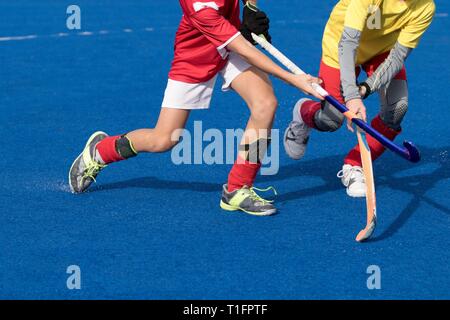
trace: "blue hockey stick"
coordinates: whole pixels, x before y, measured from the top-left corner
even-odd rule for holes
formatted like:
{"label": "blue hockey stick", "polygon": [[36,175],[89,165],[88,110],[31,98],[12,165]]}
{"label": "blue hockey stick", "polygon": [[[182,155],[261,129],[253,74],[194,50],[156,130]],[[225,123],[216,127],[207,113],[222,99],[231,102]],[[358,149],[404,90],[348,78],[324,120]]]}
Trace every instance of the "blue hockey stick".
{"label": "blue hockey stick", "polygon": [[[343,113],[345,117],[353,122],[357,126],[366,132],[388,149],[400,156],[414,163],[420,162],[420,153],[417,147],[410,141],[403,141],[403,147],[397,145],[388,139],[364,121],[360,119],[344,105],[331,95],[318,84],[312,84],[313,88],[331,104],[342,113]],[[253,39],[263,48],[278,60],[278,61],[295,74],[305,74],[302,70],[271,44],[263,37],[252,34]]]}

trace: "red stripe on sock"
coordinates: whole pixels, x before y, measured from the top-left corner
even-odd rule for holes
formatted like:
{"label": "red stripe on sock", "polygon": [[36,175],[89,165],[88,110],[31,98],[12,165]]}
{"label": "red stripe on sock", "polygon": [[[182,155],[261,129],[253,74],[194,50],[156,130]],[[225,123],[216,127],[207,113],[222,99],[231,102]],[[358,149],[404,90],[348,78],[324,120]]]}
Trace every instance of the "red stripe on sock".
{"label": "red stripe on sock", "polygon": [[116,142],[121,136],[119,135],[117,136],[113,136],[107,137],[101,141],[96,145],[96,148],[105,164],[109,164],[110,163],[119,161],[124,160],[117,151],[116,148]]}
{"label": "red stripe on sock", "polygon": [[[397,131],[385,126],[379,115],[373,119],[371,123],[371,126],[390,140],[393,141],[397,135],[401,133],[401,130]],[[366,135],[367,141],[371,151],[371,155],[373,162],[382,155],[386,149],[382,144],[369,135]],[[344,160],[344,164],[349,164],[353,166],[362,166],[361,157],[360,152],[359,145],[356,145],[349,153]]]}
{"label": "red stripe on sock", "polygon": [[310,100],[312,101],[306,101],[301,105],[300,110],[300,116],[308,127],[312,128],[316,128],[315,121],[314,123],[314,118],[316,113],[321,107],[321,103],[319,102],[314,101]]}
{"label": "red stripe on sock", "polygon": [[252,187],[257,174],[261,166],[261,163],[253,163],[246,161],[239,157],[238,157],[229,174],[228,179],[228,191],[232,192],[245,186]]}

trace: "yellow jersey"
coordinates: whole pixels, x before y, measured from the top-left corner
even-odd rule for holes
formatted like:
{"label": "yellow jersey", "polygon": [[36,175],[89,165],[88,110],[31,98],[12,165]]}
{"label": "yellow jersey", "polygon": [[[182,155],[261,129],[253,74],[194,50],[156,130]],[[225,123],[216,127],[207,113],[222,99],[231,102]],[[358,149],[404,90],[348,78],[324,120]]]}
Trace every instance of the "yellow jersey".
{"label": "yellow jersey", "polygon": [[342,0],[337,3],[332,12],[325,29],[322,44],[323,54],[322,58],[325,64],[335,68],[339,68],[339,58],[338,47],[344,28],[349,27],[362,32],[356,59],[356,65],[364,64],[376,56],[391,50],[397,42],[408,48],[416,48],[422,36],[431,23],[435,12],[435,4],[433,0]]}

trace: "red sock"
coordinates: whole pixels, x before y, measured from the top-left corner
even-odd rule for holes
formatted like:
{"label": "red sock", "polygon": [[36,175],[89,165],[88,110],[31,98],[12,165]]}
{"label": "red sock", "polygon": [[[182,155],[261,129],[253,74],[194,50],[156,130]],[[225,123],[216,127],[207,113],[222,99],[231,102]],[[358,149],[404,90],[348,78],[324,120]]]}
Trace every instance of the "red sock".
{"label": "red sock", "polygon": [[96,145],[96,148],[100,156],[106,165],[107,164],[123,160],[125,159],[120,155],[116,149],[116,142],[121,136],[119,135],[117,136],[111,136],[107,137],[101,141]]}
{"label": "red sock", "polygon": [[261,166],[261,163],[252,163],[244,160],[238,156],[238,158],[232,168],[229,175],[228,180],[228,191],[232,192],[245,186],[252,187],[257,174]]}
{"label": "red sock", "polygon": [[314,121],[314,117],[316,113],[321,107],[321,102],[311,101],[308,100],[301,105],[300,112],[300,116],[308,127],[317,129]]}
{"label": "red sock", "polygon": [[[371,126],[390,140],[393,141],[397,135],[401,133],[402,130],[396,131],[386,126],[382,121],[379,115],[373,119],[371,123]],[[366,134],[367,141],[371,151],[372,160],[374,161],[382,155],[386,148],[380,143],[371,136]],[[362,166],[361,157],[360,152],[359,145],[356,145],[349,153],[344,160],[344,164],[349,164],[353,166]]]}

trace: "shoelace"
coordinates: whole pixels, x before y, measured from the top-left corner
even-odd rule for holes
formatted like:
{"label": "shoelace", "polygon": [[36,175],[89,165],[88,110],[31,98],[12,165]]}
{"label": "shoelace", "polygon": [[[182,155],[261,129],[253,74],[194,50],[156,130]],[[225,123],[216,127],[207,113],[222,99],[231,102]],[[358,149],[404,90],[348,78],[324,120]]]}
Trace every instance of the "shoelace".
{"label": "shoelace", "polygon": [[248,189],[250,193],[250,197],[251,199],[256,201],[260,201],[263,203],[272,203],[275,201],[273,200],[267,200],[258,195],[255,191],[255,190],[261,192],[266,192],[272,190],[275,196],[277,195],[277,192],[275,188],[271,186],[267,187],[269,188],[261,189],[254,187]]}
{"label": "shoelace", "polygon": [[101,164],[96,162],[97,161],[92,161],[86,168],[84,174],[83,173],[83,178],[91,178],[92,180],[96,182],[96,180],[95,178],[102,169],[108,165]]}
{"label": "shoelace", "polygon": [[303,135],[301,134],[300,133],[301,130],[304,130],[304,128],[302,124],[296,121],[292,121],[289,126],[289,132],[291,137],[289,137],[290,139],[295,141],[298,142],[303,143]]}
{"label": "shoelace", "polygon": [[[357,167],[353,167],[349,169],[348,170],[348,174],[344,175],[344,170],[340,170],[337,174],[338,179],[339,178],[343,178],[344,176],[344,180],[346,181],[347,184],[351,179],[354,179],[355,182],[363,182],[364,180],[364,174],[362,168]],[[360,175],[355,174],[358,172]]]}

